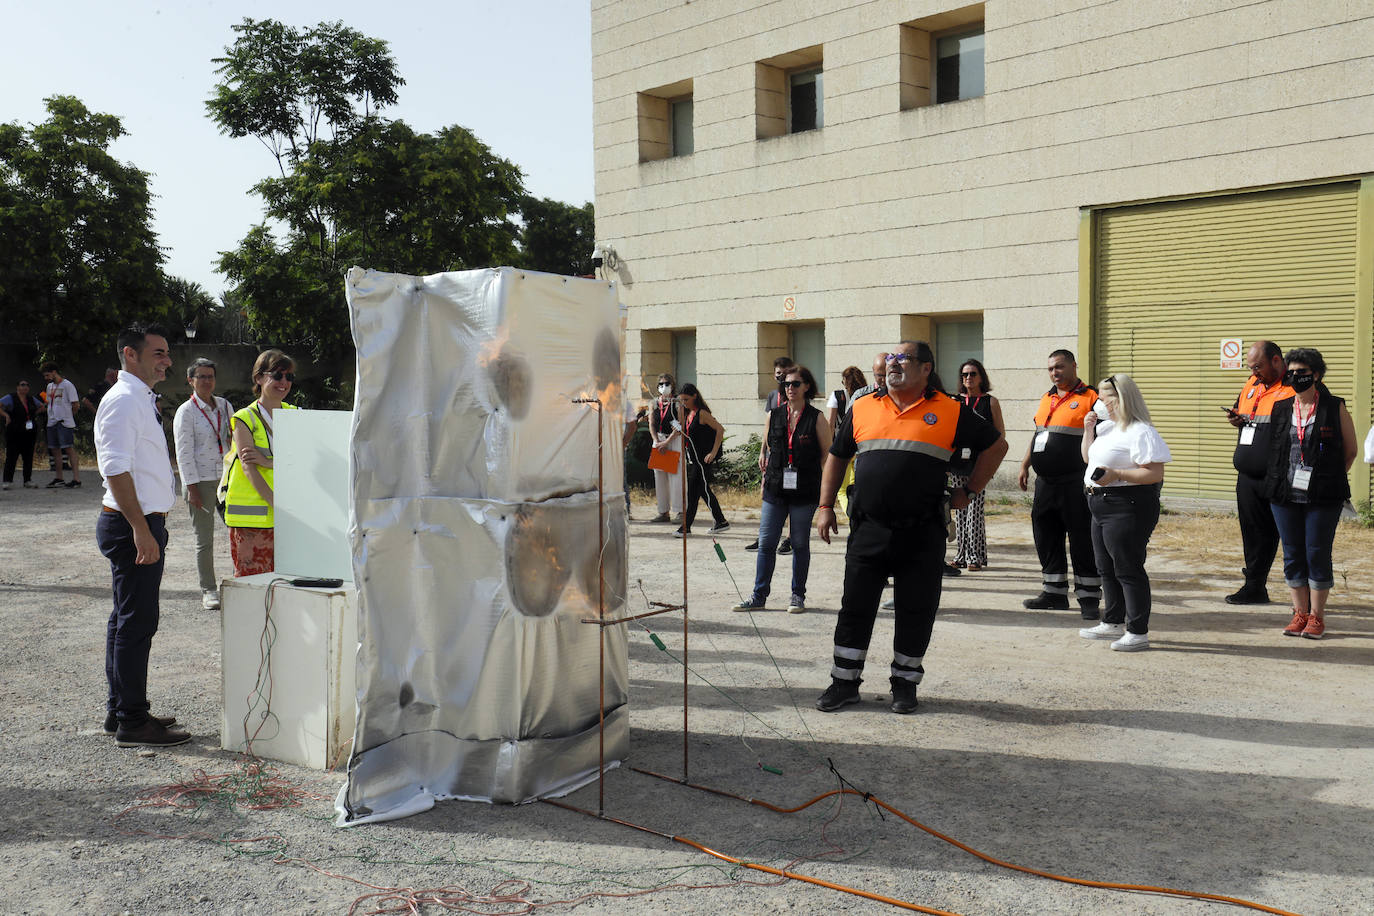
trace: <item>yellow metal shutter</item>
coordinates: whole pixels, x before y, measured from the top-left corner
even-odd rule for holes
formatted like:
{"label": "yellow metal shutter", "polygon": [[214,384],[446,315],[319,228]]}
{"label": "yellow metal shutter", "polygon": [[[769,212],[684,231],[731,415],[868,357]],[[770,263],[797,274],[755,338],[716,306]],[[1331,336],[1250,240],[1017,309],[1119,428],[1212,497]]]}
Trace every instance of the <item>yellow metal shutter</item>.
{"label": "yellow metal shutter", "polygon": [[1232,498],[1235,474],[1231,461],[1236,435],[1220,408],[1232,405],[1249,371],[1220,369],[1221,339],[1242,338],[1241,362],[1251,342],[1268,337],[1285,349],[1308,345],[1321,351],[1328,367],[1325,382],[1335,395],[1352,399],[1356,353],[1370,352],[1355,342],[1357,206],[1358,183],[1350,182],[1101,210],[1095,215],[1093,280],[1092,381],[1115,371],[1131,375],[1141,387],[1155,423],[1174,457],[1166,472],[1165,492],[1169,495]]}

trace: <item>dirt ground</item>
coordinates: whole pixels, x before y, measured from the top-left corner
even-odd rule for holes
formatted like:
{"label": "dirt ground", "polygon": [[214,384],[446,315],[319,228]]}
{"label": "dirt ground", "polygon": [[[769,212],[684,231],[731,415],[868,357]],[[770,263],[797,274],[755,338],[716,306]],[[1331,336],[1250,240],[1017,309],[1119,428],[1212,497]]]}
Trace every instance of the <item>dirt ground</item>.
{"label": "dirt ground", "polygon": [[[826,680],[842,571],[842,546],[814,544],[808,613],[728,611],[753,578],[752,523],[734,509],[722,567],[707,536],[690,538],[690,780],[789,807],[847,783],[993,858],[1088,880],[1169,887],[1254,900],[1283,912],[1348,915],[1374,911],[1374,580],[1371,532],[1342,529],[1326,640],[1281,638],[1286,606],[1228,607],[1219,599],[1235,585],[1240,552],[1233,518],[1167,515],[1155,537],[1150,565],[1156,598],[1149,652],[1125,654],[1077,637],[1077,613],[1024,611],[1039,582],[1025,507],[1013,501],[990,519],[990,569],[947,581],[916,716],[893,716],[884,703],[891,613],[879,617],[862,704],[828,716],[811,707]],[[8,913],[312,913],[442,911],[441,904],[484,913],[568,910],[677,913],[891,912],[889,905],[728,865],[678,842],[541,803],[509,808],[449,801],[410,819],[342,831],[329,823],[339,775],[280,765],[262,774],[219,747],[219,614],[200,609],[188,519],[175,512],[149,689],[156,711],[176,714],[196,737],[189,745],[154,753],[117,749],[103,733],[103,633],[110,602],[108,567],[93,544],[99,477],[87,469],[84,489],[0,492],[0,604],[4,755],[0,756],[0,911]],[[852,795],[785,815],[620,768],[605,778],[606,814],[733,855],[937,910],[970,914],[1208,914],[1236,911],[1232,905],[1061,883],[991,865]],[[677,777],[683,772],[682,667],[638,629],[631,634],[631,764]],[[640,504],[631,527],[631,574],[655,599],[677,601],[682,544]],[[672,656],[682,656],[680,617],[650,620]],[[772,594],[785,602],[790,565],[782,559]],[[595,809],[595,785],[568,800]]]}

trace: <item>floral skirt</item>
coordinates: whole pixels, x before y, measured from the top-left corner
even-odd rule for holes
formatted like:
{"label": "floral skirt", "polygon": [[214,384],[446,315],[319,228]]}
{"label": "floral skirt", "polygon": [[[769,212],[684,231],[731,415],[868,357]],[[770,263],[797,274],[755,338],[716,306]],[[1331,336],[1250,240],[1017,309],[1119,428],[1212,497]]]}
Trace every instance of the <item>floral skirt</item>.
{"label": "floral skirt", "polygon": [[274,528],[264,528],[229,527],[229,539],[235,578],[274,572]]}

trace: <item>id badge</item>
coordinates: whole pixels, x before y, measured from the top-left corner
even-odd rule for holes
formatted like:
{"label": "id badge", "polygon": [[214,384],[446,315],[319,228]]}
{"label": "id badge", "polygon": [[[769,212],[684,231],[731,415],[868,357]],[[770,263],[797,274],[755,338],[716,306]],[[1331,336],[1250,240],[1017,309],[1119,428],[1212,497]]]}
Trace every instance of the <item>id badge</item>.
{"label": "id badge", "polygon": [[970,459],[972,456],[972,452],[971,448],[965,448],[961,450],[961,459],[966,460]]}
{"label": "id badge", "polygon": [[1308,490],[1312,470],[1311,468],[1300,464],[1295,470],[1293,480],[1291,485],[1291,489],[1304,492]]}
{"label": "id badge", "polygon": [[1255,437],[1256,426],[1248,424],[1240,430],[1239,444],[1243,446],[1247,446],[1252,445]]}
{"label": "id badge", "polygon": [[29,431],[34,430],[34,424],[32,420],[26,421],[25,429]]}
{"label": "id badge", "polygon": [[785,490],[796,490],[798,486],[798,471],[793,468],[787,468],[783,470],[782,481],[782,488]]}
{"label": "id badge", "polygon": [[1041,430],[1035,434],[1033,442],[1033,452],[1044,452],[1048,444],[1049,430]]}

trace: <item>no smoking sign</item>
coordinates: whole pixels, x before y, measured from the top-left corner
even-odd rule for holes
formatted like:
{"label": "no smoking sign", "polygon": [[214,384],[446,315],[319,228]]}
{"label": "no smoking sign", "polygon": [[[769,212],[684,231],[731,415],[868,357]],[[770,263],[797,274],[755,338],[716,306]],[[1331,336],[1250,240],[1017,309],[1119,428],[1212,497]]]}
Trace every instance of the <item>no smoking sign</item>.
{"label": "no smoking sign", "polygon": [[1242,357],[1243,351],[1243,342],[1241,338],[1223,338],[1220,342],[1219,350],[1220,368],[1224,370],[1229,369],[1244,369],[1245,365]]}

